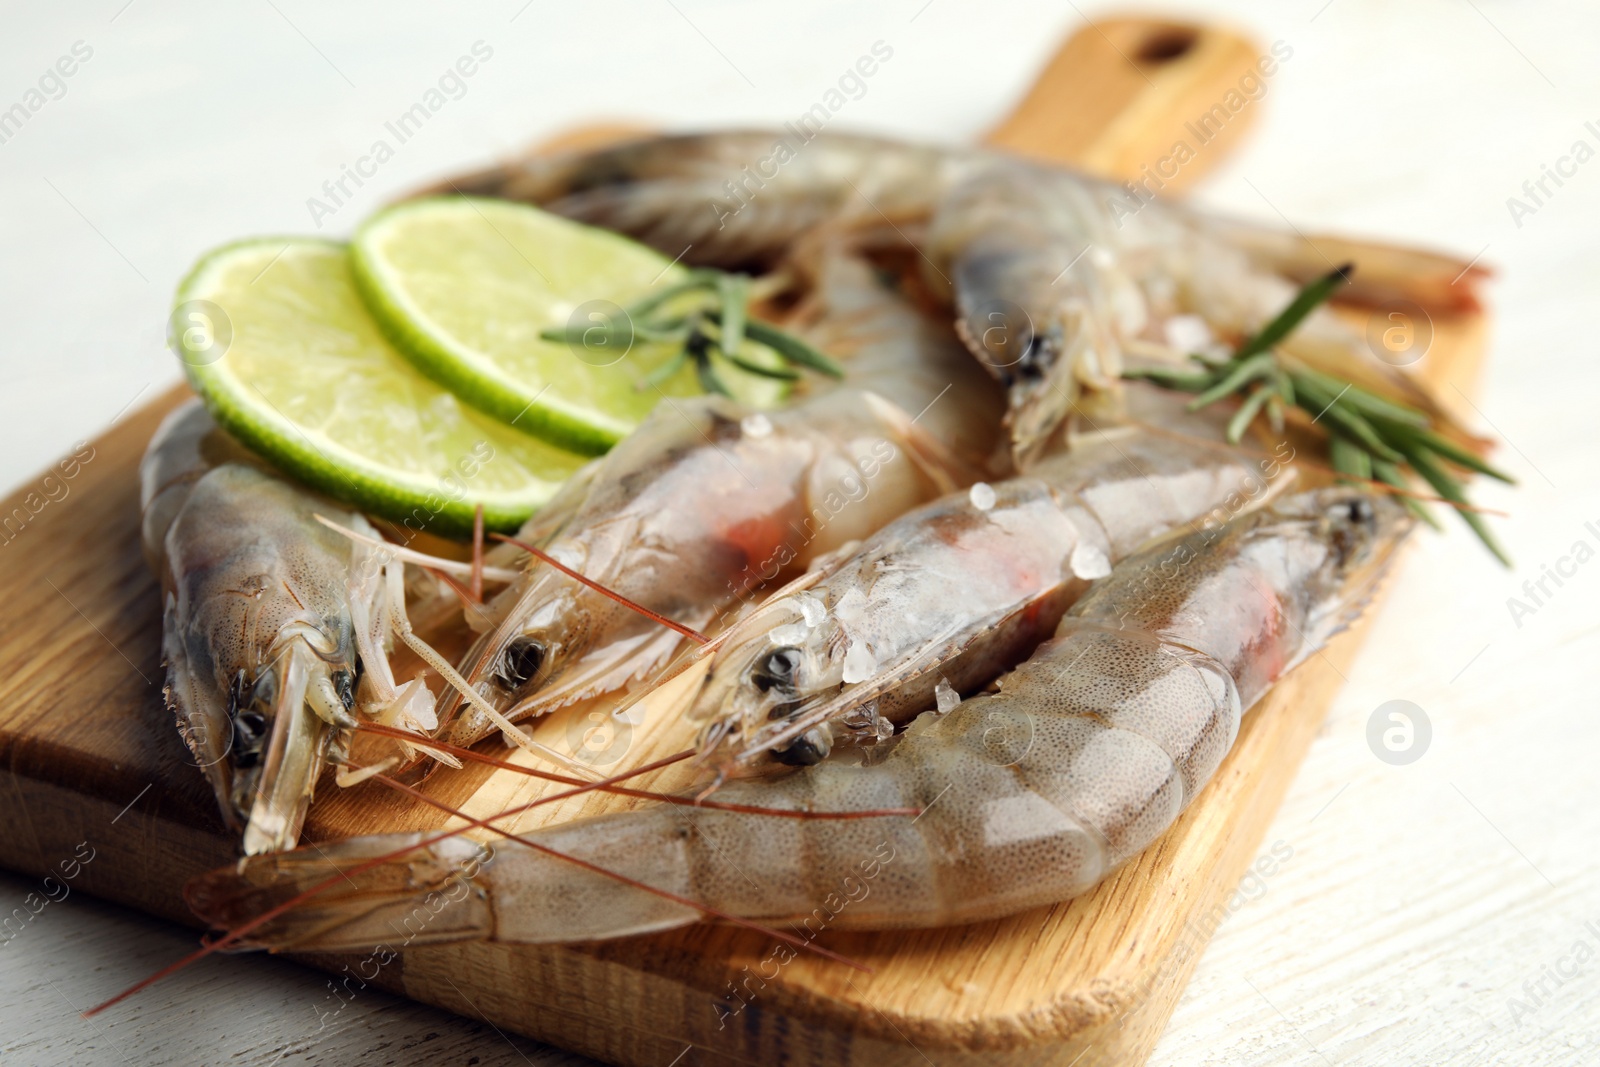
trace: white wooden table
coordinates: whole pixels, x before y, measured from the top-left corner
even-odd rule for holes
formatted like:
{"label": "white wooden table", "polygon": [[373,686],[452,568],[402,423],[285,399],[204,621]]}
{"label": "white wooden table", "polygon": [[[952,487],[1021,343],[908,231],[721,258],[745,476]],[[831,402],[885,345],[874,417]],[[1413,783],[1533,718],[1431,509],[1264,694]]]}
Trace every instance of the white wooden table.
{"label": "white wooden table", "polygon": [[[1513,511],[1499,526],[1519,565],[1503,572],[1458,528],[1415,551],[1267,841],[1292,854],[1269,879],[1244,885],[1153,1058],[1156,1064],[1594,1063],[1600,1060],[1600,806],[1594,802],[1600,562],[1562,563],[1580,540],[1600,550],[1600,495],[1589,472],[1600,463],[1591,411],[1600,395],[1594,306],[1599,287],[1600,160],[1562,162],[1579,140],[1600,151],[1600,8],[1488,0],[1239,0],[1173,6],[1231,19],[1294,50],[1267,88],[1260,131],[1200,195],[1233,212],[1429,243],[1494,265],[1496,326],[1482,421],[1507,443],[1499,458],[1524,484],[1514,492],[1479,487],[1482,502]],[[781,121],[802,113],[878,40],[894,53],[835,123],[939,139],[975,136],[1006,108],[1058,40],[1108,4],[951,0],[762,7],[689,0],[580,5],[506,0],[458,13],[419,3],[316,5],[297,0],[177,7],[164,0],[104,0],[7,12],[0,44],[0,112],[17,103],[62,56],[74,70],[0,146],[0,486],[14,486],[178,375],[162,339],[173,284],[201,250],[261,231],[342,233],[387,196],[577,122],[615,116],[674,126]],[[90,1023],[74,1012],[182,953],[193,935],[77,895],[48,908],[0,952],[0,1061],[8,1064],[563,1063],[577,1060],[475,1022],[367,992],[334,1018],[323,976],[266,957],[213,959]],[[461,90],[328,218],[308,209],[445,70],[480,41],[493,52]],[[1409,766],[1384,764],[1366,744],[1368,716],[1391,698],[1414,701],[1432,721],[1432,745]],[[1519,619],[1506,606],[1547,564],[1571,573]],[[4,875],[0,900],[20,901],[34,886]],[[1544,164],[1569,172],[1533,200]]]}

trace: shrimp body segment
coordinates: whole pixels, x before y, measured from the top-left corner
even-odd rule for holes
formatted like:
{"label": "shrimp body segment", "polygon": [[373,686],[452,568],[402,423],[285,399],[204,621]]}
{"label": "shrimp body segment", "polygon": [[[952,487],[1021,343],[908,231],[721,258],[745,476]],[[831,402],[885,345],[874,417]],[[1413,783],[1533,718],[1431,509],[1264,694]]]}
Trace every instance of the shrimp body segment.
{"label": "shrimp body segment", "polygon": [[[434,725],[431,697],[419,681],[397,687],[382,653],[390,591],[381,559],[313,519],[316,513],[377,538],[366,521],[273,475],[218,429],[197,400],[169,415],[149,447],[141,467],[145,553],[162,578],[165,695],[186,743],[216,792],[224,820],[243,833],[243,850],[252,853],[293,847],[337,730],[355,726],[357,709],[379,712],[390,722],[420,729]],[[358,698],[358,667],[368,668]]]}
{"label": "shrimp body segment", "polygon": [[[897,409],[870,393],[841,389],[784,411],[754,412],[718,396],[662,403],[641,427],[569,485],[530,525],[550,555],[587,578],[685,627],[702,630],[720,613],[741,605],[759,585],[798,574],[818,556],[868,534],[900,513],[957,485],[961,465]],[[488,700],[514,719],[543,714],[578,699],[613,691],[666,663],[682,636],[535,559],[523,574],[489,605],[487,630],[468,656],[469,676]],[[470,707],[449,725],[448,740],[466,746],[496,729],[481,711]]]}
{"label": "shrimp body segment", "polygon": [[[871,928],[922,927],[984,920],[1067,899],[1089,889],[1163,833],[1209,781],[1234,740],[1242,711],[1353,617],[1410,523],[1396,501],[1345,488],[1303,493],[1216,527],[1159,542],[1127,560],[1074,606],[1049,640],[1022,666],[1001,678],[999,691],[918,718],[878,761],[831,759],[778,780],[739,780],[720,789],[717,798],[814,812],[920,808],[920,815],[837,821],[782,819],[723,811],[664,808],[599,816],[537,831],[525,839],[732,915],[773,921],[819,915],[824,902],[848,897],[829,924]],[[484,846],[452,839],[375,868],[257,929],[257,943],[280,948],[343,950],[378,944],[430,892],[447,898],[421,938],[546,942],[614,937],[674,927],[702,918],[699,909],[640,889],[517,842]],[[236,923],[355,862],[418,838],[355,838],[327,856],[304,852],[257,858],[190,883],[189,903],[214,924]]]}
{"label": "shrimp body segment", "polygon": [[727,639],[690,712],[707,723],[704,744],[729,746],[740,761],[768,749],[786,763],[815,763],[842,734],[878,739],[934,703],[939,686],[967,695],[1025,657],[1049,633],[1085,587],[1151,538],[1263,495],[1282,467],[1277,459],[1128,428],[1085,437],[1019,478],[948,496],[904,515],[871,538],[812,587],[769,602]]}

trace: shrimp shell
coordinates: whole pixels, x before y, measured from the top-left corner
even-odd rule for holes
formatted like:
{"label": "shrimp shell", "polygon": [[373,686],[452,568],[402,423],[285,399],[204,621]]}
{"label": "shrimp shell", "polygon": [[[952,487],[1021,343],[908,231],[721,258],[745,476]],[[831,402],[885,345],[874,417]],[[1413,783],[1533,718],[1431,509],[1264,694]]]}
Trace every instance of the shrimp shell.
{"label": "shrimp shell", "polygon": [[1323,644],[1356,611],[1411,523],[1395,500],[1336,488],[1305,493],[1211,529],[1158,543],[1126,561],[1076,606],[1028,662],[1000,680],[1000,691],[918,719],[880,761],[830,760],[777,781],[735,782],[717,797],[797,810],[838,812],[917,807],[920,815],[824,822],[672,807],[606,815],[539,830],[524,839],[688,899],[688,906],[512,841],[492,848],[452,838],[340,881],[332,872],[421,840],[420,835],[358,838],[317,851],[262,857],[203,876],[186,890],[192,908],[215,925],[234,925],[317,881],[337,883],[310,903],[256,929],[252,943],[276,948],[352,950],[384,941],[426,897],[431,915],[417,942],[478,939],[533,943],[617,937],[672,928],[701,919],[700,905],[736,916],[846,927],[923,927],[983,920],[1070,898],[1091,888],[1162,833],[1210,780],[1236,735],[1240,716],[1283,674]]}
{"label": "shrimp shell", "polygon": [[[780,411],[755,412],[719,396],[663,403],[644,424],[559,496],[529,527],[542,535],[541,548],[590,580],[685,627],[702,630],[722,613],[737,609],[760,584],[791,578],[817,557],[868,534],[899,514],[968,480],[963,463],[909,421],[911,417],[871,393],[843,389]],[[468,678],[491,704],[515,719],[543,714],[580,699],[612,691],[661,667],[682,641],[681,636],[536,559],[485,611],[486,631],[468,655]],[[497,728],[482,710],[471,706],[448,724],[446,738],[457,745],[471,745]]]}
{"label": "shrimp shell", "polygon": [[[1204,520],[1214,523],[1271,491],[1283,463],[1239,449],[1123,428],[1085,437],[1020,477],[967,493],[953,494],[908,513],[877,533],[805,591],[769,601],[727,638],[689,714],[707,724],[702,745],[733,749],[721,759],[742,763],[769,749],[783,762],[816,762],[840,735],[880,733],[931,705],[939,683],[967,695],[1019,660],[1047,636],[1085,586],[1152,537]],[[849,718],[864,719],[871,730],[847,729]]]}
{"label": "shrimp shell", "polygon": [[317,781],[340,731],[356,725],[358,659],[366,669],[366,709],[413,728],[433,727],[432,698],[420,681],[397,687],[382,652],[391,593],[381,558],[314,520],[317,513],[376,539],[367,521],[278,477],[219,430],[196,399],[174,411],[156,432],[141,466],[143,550],[162,581],[165,697],[186,743],[210,782],[227,825],[240,832],[246,854],[294,847]]}
{"label": "shrimp shell", "polygon": [[[1474,306],[1472,286],[1484,272],[1448,256],[1376,243],[1324,238],[1212,215],[1137,189],[989,150],[914,144],[886,138],[789,129],[781,131],[735,131],[646,138],[596,151],[521,159],[453,183],[458,191],[528,200],[573,218],[625,232],[687,262],[727,267],[773,266],[804,234],[929,222],[921,259],[926,282],[951,303],[957,328],[970,351],[1010,393],[1007,424],[1013,460],[1020,469],[1038,458],[1081,390],[1113,387],[1129,346],[1164,347],[1178,361],[1189,353],[1168,340],[1168,323],[1180,316],[1198,316],[1217,340],[1235,340],[1258,330],[1289,302],[1297,286],[1347,260],[1356,265],[1351,295],[1368,302],[1407,300],[1450,310]],[[1460,439],[1471,439],[1462,426],[1404,375],[1373,358],[1364,341],[1323,310],[1285,348],[1316,368],[1424,409]]]}

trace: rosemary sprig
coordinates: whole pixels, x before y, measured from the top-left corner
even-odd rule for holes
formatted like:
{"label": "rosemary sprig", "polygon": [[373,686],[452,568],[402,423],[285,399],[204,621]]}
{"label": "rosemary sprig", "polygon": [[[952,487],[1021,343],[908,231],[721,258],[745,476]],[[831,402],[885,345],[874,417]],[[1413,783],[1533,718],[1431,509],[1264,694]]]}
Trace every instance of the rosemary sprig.
{"label": "rosemary sprig", "polygon": [[1315,309],[1347,281],[1353,266],[1347,264],[1306,285],[1282,312],[1225,359],[1192,354],[1197,370],[1157,367],[1129,369],[1125,378],[1148,380],[1165,387],[1198,394],[1187,409],[1198,410],[1228,396],[1241,396],[1242,403],[1227,425],[1228,440],[1238,444],[1251,423],[1264,412],[1275,431],[1281,431],[1285,407],[1293,405],[1311,414],[1313,423],[1321,423],[1328,434],[1330,464],[1348,479],[1380,482],[1395,489],[1410,511],[1438,529],[1438,520],[1416,498],[1405,471],[1415,473],[1456,510],[1491,553],[1509,568],[1510,558],[1469,503],[1462,482],[1446,468],[1445,463],[1515,485],[1512,478],[1433,429],[1428,414],[1324,373],[1285,362],[1274,349]]}
{"label": "rosemary sprig", "polygon": [[[713,354],[746,372],[760,376],[791,381],[799,379],[798,367],[838,379],[844,375],[841,367],[829,357],[793,335],[748,315],[753,290],[748,277],[709,269],[695,269],[683,281],[620,309],[602,325],[576,324],[541,332],[543,339],[593,347],[624,348],[634,340],[679,346],[675,353],[641,380],[640,389],[663,384],[691,360],[702,389],[711,394],[732,395],[713,365]],[[752,345],[762,346],[780,358],[781,366],[753,359]]]}

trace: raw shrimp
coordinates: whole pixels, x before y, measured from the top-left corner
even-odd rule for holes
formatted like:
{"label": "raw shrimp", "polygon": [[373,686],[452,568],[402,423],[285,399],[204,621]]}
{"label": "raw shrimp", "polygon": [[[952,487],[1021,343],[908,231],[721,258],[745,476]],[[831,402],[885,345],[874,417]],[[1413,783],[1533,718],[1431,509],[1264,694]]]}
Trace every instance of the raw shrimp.
{"label": "raw shrimp", "polygon": [[340,732],[356,725],[356,711],[411,730],[434,728],[433,698],[420,680],[397,685],[382,650],[401,585],[396,565],[314,520],[317,513],[377,539],[364,519],[284,481],[218,429],[197,399],[172,412],[155,435],[141,464],[142,536],[146,557],[163,581],[165,696],[185,741],[216,792],[224,820],[241,833],[246,854],[294,846],[318,778]]}
{"label": "raw shrimp", "polygon": [[[546,552],[586,578],[686,628],[703,630],[719,613],[739,606],[761,584],[797,575],[809,562],[968,479],[960,462],[898,409],[872,394],[844,389],[780,411],[755,412],[718,396],[663,402],[640,428],[571,482],[530,525],[528,533]],[[683,636],[535,559],[521,576],[492,602],[477,625],[487,630],[468,654],[466,676],[488,702],[513,720],[545,713],[577,700],[612,691],[664,664]],[[482,709],[468,706],[448,727],[447,740],[468,746],[497,727]]]}
{"label": "raw shrimp", "polygon": [[[416,943],[472,939],[527,943],[586,940],[646,933],[696,922],[708,911],[767,921],[800,920],[804,927],[913,928],[979,921],[1067,899],[1088,890],[1166,830],[1207,783],[1232,745],[1242,713],[1359,611],[1411,520],[1396,501],[1349,488],[1305,492],[1213,528],[1157,543],[1124,562],[1077,604],[1029,661],[1000,680],[1000,690],[921,717],[876,761],[831,759],[777,781],[741,781],[723,787],[717,798],[818,813],[920,807],[921,814],[837,822],[674,807],[611,814],[553,826],[492,847],[456,838],[425,845],[364,871],[351,866],[423,842],[421,835],[366,836],[308,851],[260,857],[200,877],[186,891],[196,913],[217,926],[233,926],[319,882],[328,889],[252,931],[249,943],[281,949],[346,951],[386,942],[425,905]],[[679,898],[648,892],[615,876],[634,879]]]}
{"label": "raw shrimp", "polygon": [[767,749],[784,763],[815,763],[842,733],[878,740],[932,703],[941,684],[955,694],[970,693],[1016,662],[1047,636],[1085,586],[1152,537],[1221,513],[1222,518],[1268,493],[1290,455],[1261,456],[1242,450],[1128,427],[1081,437],[1069,451],[1046,459],[1025,476],[949,496],[907,513],[869,539],[811,587],[770,601],[727,637],[689,713],[707,724],[703,744],[708,751],[726,744],[738,762]]}
{"label": "raw shrimp", "polygon": [[[1008,428],[1013,459],[1022,468],[1038,456],[1083,390],[1112,390],[1120,379],[1125,352],[1181,361],[1194,351],[1226,352],[1229,343],[1252,335],[1293,300],[1300,283],[1335,267],[1317,244],[1302,236],[1212,216],[1176,202],[1133,197],[1126,188],[1063,170],[1011,162],[975,169],[940,197],[928,230],[924,275],[932,289],[950,294],[958,329],[972,354],[1008,388]],[[1330,373],[1436,409],[1410,381],[1373,358],[1364,343],[1323,308],[1279,347]],[[1341,242],[1356,258],[1354,295],[1383,301],[1421,292],[1439,299],[1439,278],[1466,274],[1468,265],[1425,253]],[[1394,267],[1421,269],[1414,281]]]}
{"label": "raw shrimp", "polygon": [[[871,390],[915,416],[917,424],[976,468],[984,468],[993,459],[1005,408],[1004,393],[967,353],[950,325],[928,315],[906,297],[891,289],[889,280],[860,253],[839,241],[828,241],[810,259],[806,268],[815,281],[798,326],[808,341],[842,361],[849,387]],[[806,388],[826,387],[824,380],[807,379]]]}
{"label": "raw shrimp", "polygon": [[[1020,468],[1037,458],[1081,390],[1114,384],[1127,351],[1174,359],[1252,334],[1287,304],[1300,284],[1348,260],[1356,265],[1349,295],[1372,302],[1401,299],[1450,308],[1473,304],[1471,285],[1484,272],[1450,257],[1377,244],[1318,238],[1209,215],[1138,189],[990,151],[910,144],[887,139],[827,133],[803,136],[793,130],[656,137],[585,153],[526,158],[451,184],[461,191],[531,200],[562,214],[630,234],[688,262],[719,266],[771,265],[803,235],[818,229],[929,223],[922,271],[933,289],[948,298],[967,348],[1008,391],[1010,453]],[[1459,431],[1443,412],[1403,376],[1373,359],[1360,338],[1319,310],[1284,348],[1317,368],[1420,407]]]}
{"label": "raw shrimp", "polygon": [[429,192],[491,196],[533,202],[563,215],[628,234],[686,262],[707,266],[769,268],[786,255],[799,235],[822,226],[839,227],[925,217],[944,189],[994,156],[987,153],[838,133],[802,138],[790,132],[750,130],[649,137],[591,151],[550,155],[532,154],[450,182]]}

